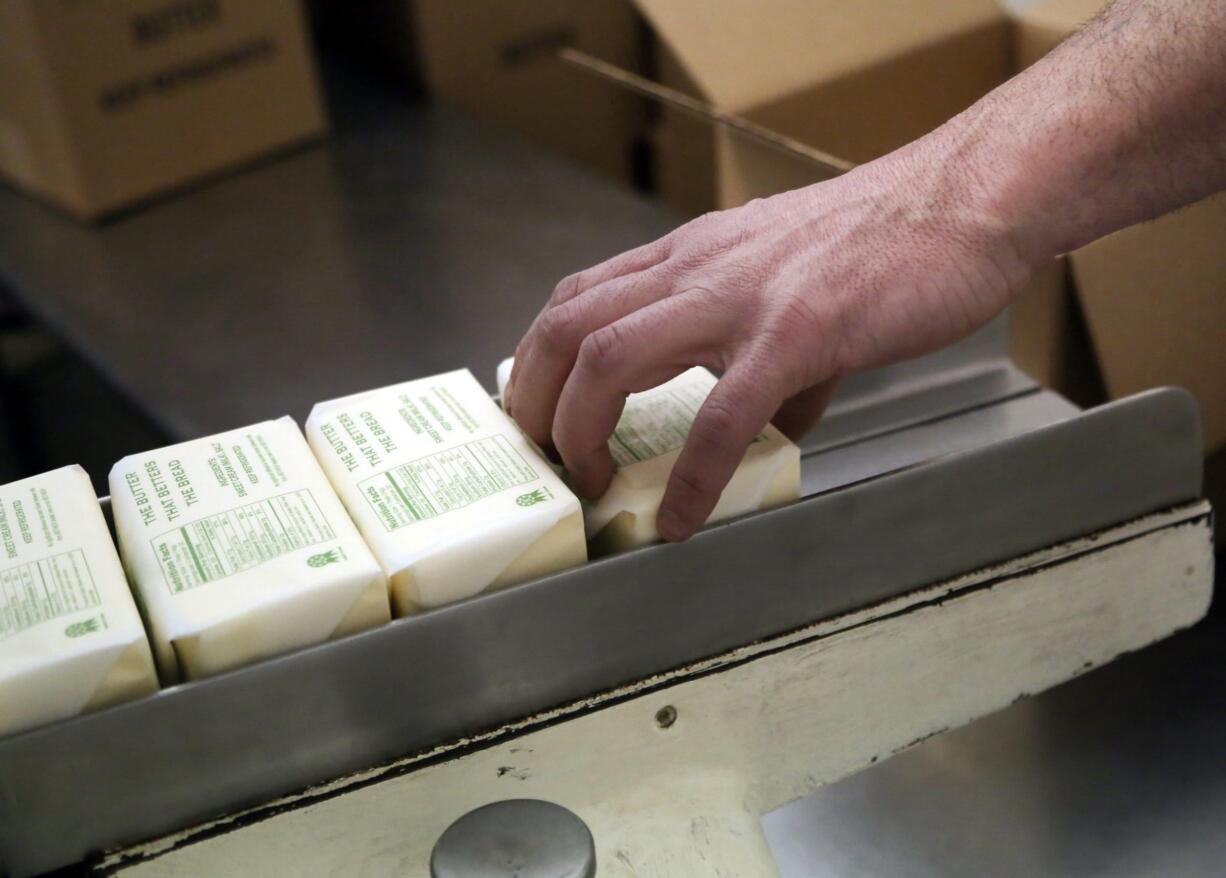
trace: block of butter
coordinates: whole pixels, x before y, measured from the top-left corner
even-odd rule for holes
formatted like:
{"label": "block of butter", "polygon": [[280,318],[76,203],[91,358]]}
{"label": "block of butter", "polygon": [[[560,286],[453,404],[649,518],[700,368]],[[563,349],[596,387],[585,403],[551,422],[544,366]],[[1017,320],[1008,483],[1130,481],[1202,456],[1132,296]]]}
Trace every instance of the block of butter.
{"label": "block of butter", "polygon": [[378,625],[391,619],[386,578],[339,501],[293,420],[288,417],[124,458],[109,473],[112,507],[123,560],[149,625],[159,670],[166,681],[200,678]]}
{"label": "block of butter", "polygon": [[0,487],[0,736],[156,692],[158,685],[148,641],[90,479],[80,467],[70,466]]}
{"label": "block of butter", "polygon": [[[607,492],[595,503],[583,503],[587,530],[593,555],[620,551],[657,540],[656,515],[672,469],[702,403],[717,382],[713,374],[698,366],[655,388],[629,396],[609,445],[617,469]],[[754,511],[776,507],[798,499],[800,487],[800,448],[770,424],[755,438],[708,519],[709,524]],[[502,362],[497,375],[500,394],[504,391],[510,372],[510,360]]]}
{"label": "block of butter", "polygon": [[341,497],[390,578],[395,614],[406,615],[580,564],[587,559],[580,503],[467,370],[459,370],[317,404],[306,422],[307,437]]}

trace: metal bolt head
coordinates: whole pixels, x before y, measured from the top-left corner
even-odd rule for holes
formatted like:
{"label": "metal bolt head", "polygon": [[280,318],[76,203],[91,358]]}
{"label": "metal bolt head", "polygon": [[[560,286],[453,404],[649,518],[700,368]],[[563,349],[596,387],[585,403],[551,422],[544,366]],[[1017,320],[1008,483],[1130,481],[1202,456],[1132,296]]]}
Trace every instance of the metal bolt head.
{"label": "metal bolt head", "polygon": [[470,811],[449,826],[436,842],[431,858],[431,878],[594,878],[597,870],[593,838],[582,820],[566,808],[549,802],[527,799],[518,799],[493,803]]}
{"label": "metal bolt head", "polygon": [[676,722],[678,714],[676,708],[670,704],[658,710],[655,715],[655,720],[658,726],[662,729],[666,729],[672,726]]}

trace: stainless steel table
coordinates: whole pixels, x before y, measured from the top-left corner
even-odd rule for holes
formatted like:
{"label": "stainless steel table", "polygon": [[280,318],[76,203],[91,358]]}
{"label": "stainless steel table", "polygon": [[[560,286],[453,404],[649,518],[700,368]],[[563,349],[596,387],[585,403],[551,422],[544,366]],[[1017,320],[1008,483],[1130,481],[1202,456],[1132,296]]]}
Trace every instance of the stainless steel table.
{"label": "stainless steel table", "polygon": [[[487,383],[557,277],[671,229],[676,219],[659,207],[448,112],[376,96],[341,78],[332,140],[95,229],[84,228],[15,193],[0,190],[0,278],[19,301],[97,366],[173,437],[194,436],[285,412],[301,417],[316,400],[467,363]],[[767,831],[785,875],[1219,874],[1226,859],[1226,747],[1226,683],[1222,624],[1211,620],[1188,633],[864,772],[768,817]]]}
{"label": "stainless steel table", "polygon": [[285,413],[303,418],[315,401],[465,365],[492,386],[496,362],[508,355],[560,277],[666,233],[679,218],[628,191],[454,113],[375,92],[373,85],[342,69],[330,79],[334,132],[329,140],[92,230],[0,186],[0,285],[87,358],[173,438],[190,438]]}

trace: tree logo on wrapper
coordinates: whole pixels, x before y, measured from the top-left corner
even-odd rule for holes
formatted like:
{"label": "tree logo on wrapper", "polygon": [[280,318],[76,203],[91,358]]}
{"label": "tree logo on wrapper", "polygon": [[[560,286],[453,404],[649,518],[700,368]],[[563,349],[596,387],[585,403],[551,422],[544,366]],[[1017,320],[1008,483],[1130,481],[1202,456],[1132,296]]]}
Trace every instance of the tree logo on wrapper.
{"label": "tree logo on wrapper", "polygon": [[522,507],[529,507],[547,500],[551,497],[544,488],[525,493],[516,497],[516,504]]}
{"label": "tree logo on wrapper", "polygon": [[317,568],[323,567],[329,564],[340,562],[340,556],[337,550],[329,550],[324,552],[313,555],[308,559],[309,566]]}
{"label": "tree logo on wrapper", "polygon": [[99,623],[97,618],[91,618],[80,621],[70,624],[65,630],[65,635],[72,638],[79,637],[99,630]]}

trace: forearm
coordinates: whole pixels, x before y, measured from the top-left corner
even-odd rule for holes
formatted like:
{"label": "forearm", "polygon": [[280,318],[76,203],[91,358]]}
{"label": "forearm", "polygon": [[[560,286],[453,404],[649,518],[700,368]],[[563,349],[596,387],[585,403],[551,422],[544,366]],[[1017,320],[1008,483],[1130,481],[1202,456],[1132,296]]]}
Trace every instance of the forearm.
{"label": "forearm", "polygon": [[1226,188],[1226,3],[1219,0],[1120,0],[1049,55],[916,145],[913,149],[959,179],[958,190],[1007,227],[1020,254],[1030,262],[1067,252],[1119,228],[1154,217]]}

